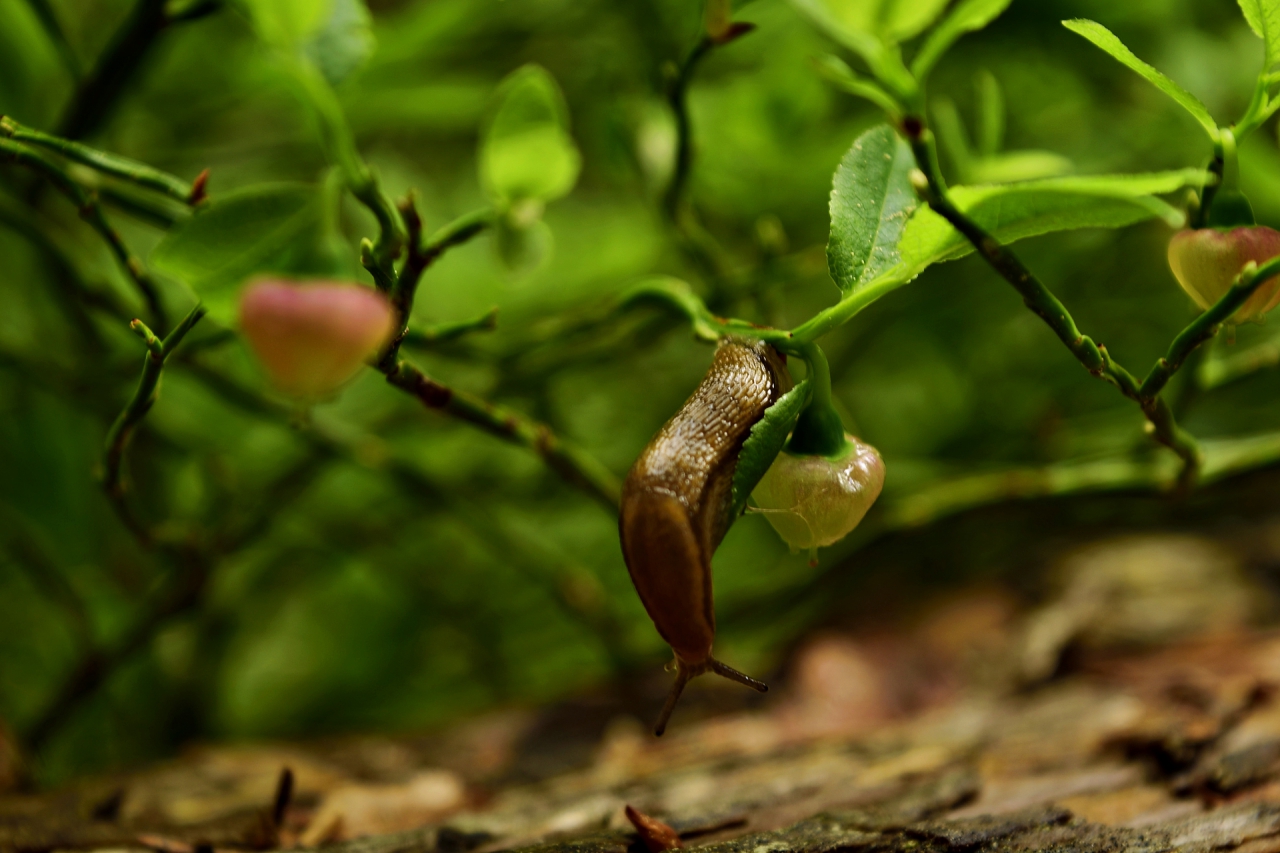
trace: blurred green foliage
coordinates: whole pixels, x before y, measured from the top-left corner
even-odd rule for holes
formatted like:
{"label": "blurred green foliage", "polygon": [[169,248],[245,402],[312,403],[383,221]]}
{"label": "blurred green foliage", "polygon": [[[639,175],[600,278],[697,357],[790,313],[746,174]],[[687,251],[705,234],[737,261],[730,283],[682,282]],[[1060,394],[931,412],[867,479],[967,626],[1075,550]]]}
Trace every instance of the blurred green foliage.
{"label": "blurred green foliage", "polygon": [[[791,328],[839,297],[824,263],[832,175],[855,136],[883,118],[822,80],[811,61],[834,47],[783,0],[755,0],[734,10],[758,29],[710,55],[688,90],[694,152],[689,197],[734,270],[752,270],[750,288],[718,288],[676,239],[660,208],[676,145],[665,81],[699,38],[703,9],[689,0],[375,0],[370,21],[352,0],[340,31],[290,33],[264,0],[167,28],[90,142],[188,178],[209,167],[211,195],[250,227],[262,198],[233,194],[264,183],[308,185],[274,197],[315,236],[316,269],[363,280],[357,245],[375,223],[352,199],[337,203],[313,121],[289,73],[253,29],[319,57],[363,152],[393,198],[414,190],[428,232],[497,198],[556,199],[582,169],[573,192],[546,205],[543,257],[514,275],[500,259],[501,240],[485,236],[449,252],[421,282],[414,325],[469,319],[499,306],[498,330],[407,352],[438,379],[527,413],[592,453],[619,476],[699,380],[711,355],[683,326],[654,312],[599,322],[600,308],[642,274],[669,273],[693,281],[718,312]],[[272,394],[241,344],[209,321],[195,330],[164,375],[162,396],[130,448],[129,479],[139,514],[215,556],[197,600],[165,618],[44,740],[36,769],[42,782],[164,754],[188,738],[292,737],[358,728],[403,729],[435,724],[502,703],[546,701],[657,666],[667,654],[629,585],[612,516],[550,472],[533,453],[426,410],[370,372],[308,417],[337,443],[319,445],[287,407],[254,407]],[[107,429],[135,386],[143,351],[107,304],[143,310],[134,290],[66,201],[14,167],[0,165],[0,721],[27,733],[91,650],[117,648],[158,593],[189,569],[140,547],[112,512],[93,477]],[[882,509],[957,475],[1154,453],[1134,405],[1089,377],[1004,283],[973,257],[933,268],[824,339],[845,424],[882,452],[889,472]],[[1057,172],[1144,172],[1203,165],[1209,149],[1193,118],[1057,22],[1093,17],[1202,100],[1221,122],[1244,111],[1263,52],[1231,0],[1018,0],[990,28],[961,40],[933,72],[930,96],[972,133],[973,150],[943,150],[952,173],[999,174],[994,139]],[[1021,255],[1072,309],[1080,326],[1127,364],[1149,365],[1193,314],[1164,261],[1169,226],[1156,219],[1127,229],[1053,234],[1019,244]],[[821,570],[856,576],[855,541],[818,569],[789,552],[760,517],[736,524],[715,559],[721,658],[762,674],[821,611],[804,590]],[[74,89],[72,73],[90,73],[137,0],[49,0],[67,44],[50,36],[27,0],[0,0],[0,112],[34,128],[55,130]],[[1280,427],[1280,374],[1261,370],[1228,387],[1192,389],[1190,367],[1174,383],[1185,427],[1208,440],[1254,435]],[[158,270],[174,317],[192,304],[181,278],[234,276],[243,257],[176,253],[152,218],[115,213],[123,237]],[[1280,227],[1280,156],[1271,124],[1242,150],[1242,182],[1262,223]],[[545,168],[525,175],[492,140],[477,163],[479,131],[490,124],[518,136],[528,124],[546,145]],[[564,113],[540,72],[523,72],[504,86],[528,89],[528,108],[494,111],[503,79],[533,62],[563,89],[570,140],[537,117]],[[1250,326],[1213,345],[1210,360],[1276,348],[1272,328]],[[800,605],[784,614],[769,605],[783,594]]]}

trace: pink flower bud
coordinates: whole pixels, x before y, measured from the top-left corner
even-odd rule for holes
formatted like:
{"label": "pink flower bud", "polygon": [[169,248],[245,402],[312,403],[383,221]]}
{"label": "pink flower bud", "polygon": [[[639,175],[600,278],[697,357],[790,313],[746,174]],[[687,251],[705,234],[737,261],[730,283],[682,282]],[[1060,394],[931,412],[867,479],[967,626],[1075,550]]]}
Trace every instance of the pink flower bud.
{"label": "pink flower bud", "polygon": [[857,526],[880,494],[885,478],[885,466],[876,449],[847,434],[848,443],[844,453],[833,457],[793,455],[785,451],[779,455],[753,492],[754,500],[779,535],[794,549],[811,549],[828,546],[840,540]]}
{"label": "pink flower bud", "polygon": [[[1174,235],[1168,246],[1169,265],[1180,284],[1201,309],[1207,309],[1227,292],[1236,278],[1250,261],[1260,264],[1280,254],[1280,232],[1264,226],[1248,226],[1222,231],[1211,228],[1181,231]],[[1259,287],[1234,315],[1233,319],[1236,323],[1259,319],[1280,302],[1280,277],[1273,277]]]}
{"label": "pink flower bud", "polygon": [[361,366],[386,343],[394,330],[393,311],[387,299],[379,292],[357,284],[325,281],[299,282],[262,278],[245,287],[240,304],[241,326],[245,336],[275,386],[289,395],[312,402],[330,395],[357,373]]}

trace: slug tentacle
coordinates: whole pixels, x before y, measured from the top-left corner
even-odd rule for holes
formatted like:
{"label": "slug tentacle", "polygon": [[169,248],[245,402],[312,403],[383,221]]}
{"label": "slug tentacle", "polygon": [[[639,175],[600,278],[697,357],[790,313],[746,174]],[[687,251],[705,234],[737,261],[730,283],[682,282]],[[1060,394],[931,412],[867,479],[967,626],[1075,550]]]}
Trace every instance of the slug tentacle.
{"label": "slug tentacle", "polygon": [[654,727],[654,734],[659,737],[664,734],[667,724],[685,687],[694,674],[690,669],[677,662],[676,678],[660,712]]}
{"label": "slug tentacle", "polygon": [[766,686],[713,659],[711,653],[715,630],[710,559],[734,520],[732,487],[739,454],[754,425],[791,385],[783,357],[768,345],[752,340],[728,339],[720,343],[706,377],[681,409],[667,422],[638,458],[623,487],[620,528],[623,552],[633,583],[660,635],[671,645],[677,660],[677,678],[654,731],[660,735],[688,680],[709,671],[763,691]]}
{"label": "slug tentacle", "polygon": [[768,692],[768,685],[733,668],[714,658],[708,658],[703,665],[694,665],[686,664],[677,657],[676,666],[676,680],[673,684],[654,727],[654,735],[663,736],[670,717],[685,687],[692,678],[705,672],[712,672],[762,693]]}

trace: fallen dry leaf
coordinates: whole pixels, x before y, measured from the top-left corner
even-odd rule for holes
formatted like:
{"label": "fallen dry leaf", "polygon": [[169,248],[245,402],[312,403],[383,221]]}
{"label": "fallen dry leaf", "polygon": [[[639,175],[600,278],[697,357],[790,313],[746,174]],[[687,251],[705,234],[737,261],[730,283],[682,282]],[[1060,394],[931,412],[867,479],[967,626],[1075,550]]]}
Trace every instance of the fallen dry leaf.
{"label": "fallen dry leaf", "polygon": [[639,835],[646,848],[652,853],[661,853],[684,846],[677,832],[669,825],[637,810],[628,804],[625,808],[625,815]]}

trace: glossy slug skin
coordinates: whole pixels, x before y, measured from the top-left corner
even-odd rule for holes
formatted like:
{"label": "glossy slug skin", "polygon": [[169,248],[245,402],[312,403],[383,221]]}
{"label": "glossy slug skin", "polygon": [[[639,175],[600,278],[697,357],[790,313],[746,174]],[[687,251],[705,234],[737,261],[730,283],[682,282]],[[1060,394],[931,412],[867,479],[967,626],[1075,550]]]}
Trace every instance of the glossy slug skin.
{"label": "glossy slug skin", "polygon": [[732,523],[732,480],[740,451],[753,426],[790,386],[783,358],[771,347],[756,341],[725,339],[717,349],[711,367],[697,390],[651,441],[634,464],[623,487],[620,522],[621,545],[633,583],[658,632],[674,649],[678,667],[677,685],[658,726],[660,730],[686,680],[709,669],[756,687],[762,687],[711,658],[715,627],[712,596],[711,556]]}

